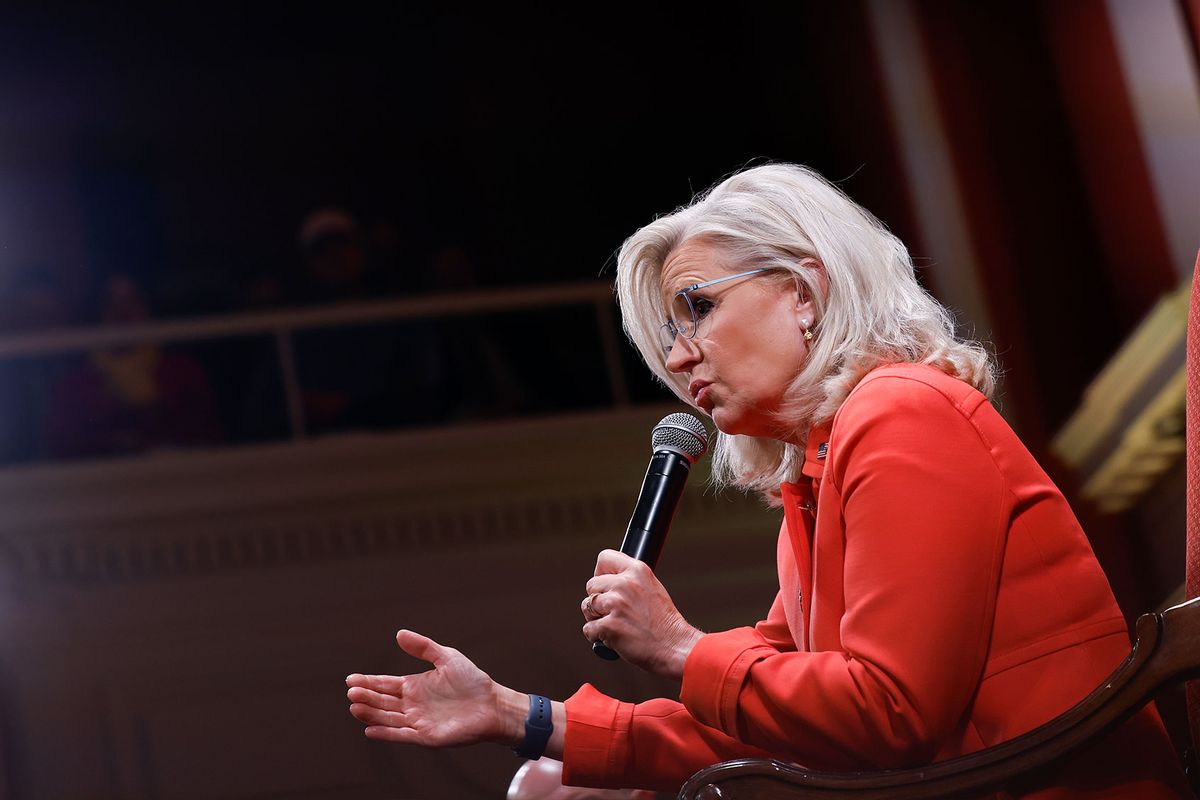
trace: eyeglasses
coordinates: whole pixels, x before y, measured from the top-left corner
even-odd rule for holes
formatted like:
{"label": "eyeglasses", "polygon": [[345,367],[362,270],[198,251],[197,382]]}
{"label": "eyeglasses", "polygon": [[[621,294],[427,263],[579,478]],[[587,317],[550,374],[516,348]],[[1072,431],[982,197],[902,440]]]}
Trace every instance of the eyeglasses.
{"label": "eyeglasses", "polygon": [[666,354],[670,352],[677,337],[682,336],[689,339],[695,336],[699,322],[708,316],[716,306],[715,300],[703,297],[692,298],[692,292],[718,284],[768,271],[771,268],[760,268],[685,287],[674,295],[668,310],[669,318],[660,328],[660,342]]}

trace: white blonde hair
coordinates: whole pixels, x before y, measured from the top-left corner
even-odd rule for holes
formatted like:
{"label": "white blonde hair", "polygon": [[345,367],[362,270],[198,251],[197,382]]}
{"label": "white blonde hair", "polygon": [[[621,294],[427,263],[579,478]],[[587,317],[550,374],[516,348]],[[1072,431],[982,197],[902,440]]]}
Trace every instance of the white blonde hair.
{"label": "white blonde hair", "polygon": [[769,164],[736,173],[674,212],[646,225],[625,241],[618,255],[617,290],[626,332],[656,376],[682,400],[693,405],[685,377],[667,371],[659,330],[666,318],[660,283],[661,270],[669,255],[686,242],[701,237],[719,247],[738,271],[759,267],[788,270],[813,300],[816,311],[810,352],[787,391],[785,405],[776,418],[780,439],[718,434],[713,449],[713,481],[719,487],[729,485],[756,492],[772,503],[778,503],[780,483],[797,480],[804,456],[802,447],[779,439],[803,443],[811,426],[828,421],[863,375],[879,365],[902,362],[928,364],[969,383],[990,397],[995,383],[993,359],[980,344],[956,337],[952,315],[919,285],[906,247],[876,218],[811,169],[799,165]]}

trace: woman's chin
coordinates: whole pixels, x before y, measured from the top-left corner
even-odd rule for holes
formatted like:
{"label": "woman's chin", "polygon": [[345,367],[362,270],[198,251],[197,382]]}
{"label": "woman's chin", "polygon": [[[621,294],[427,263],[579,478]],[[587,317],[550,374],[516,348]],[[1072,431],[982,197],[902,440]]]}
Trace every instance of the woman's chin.
{"label": "woman's chin", "polygon": [[724,408],[718,405],[709,414],[716,428],[721,432],[727,435],[739,435],[757,437],[776,438],[774,431],[768,420],[762,419],[754,415],[749,415],[742,413],[737,413],[732,409]]}
{"label": "woman's chin", "polygon": [[715,406],[708,414],[716,428],[721,432],[728,435],[741,435],[745,433],[744,425],[744,421],[740,415],[730,412],[720,406]]}

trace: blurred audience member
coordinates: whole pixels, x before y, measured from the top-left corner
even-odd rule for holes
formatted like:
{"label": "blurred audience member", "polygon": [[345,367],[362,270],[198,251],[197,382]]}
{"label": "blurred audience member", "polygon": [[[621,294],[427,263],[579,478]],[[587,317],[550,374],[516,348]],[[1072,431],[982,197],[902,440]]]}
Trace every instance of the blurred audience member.
{"label": "blurred audience member", "polygon": [[[507,347],[498,332],[497,320],[471,314],[442,320],[438,326],[450,416],[454,419],[474,419],[510,416],[527,409],[531,401]],[[438,293],[459,294],[477,289],[478,279],[476,266],[466,249],[451,243],[437,251],[429,263],[433,286]],[[537,355],[529,353],[530,361],[537,360]]]}
{"label": "blurred audience member", "polygon": [[[202,368],[191,357],[150,344],[135,344],[93,351],[84,363],[62,377],[54,391],[46,424],[46,439],[50,454],[63,457],[109,455],[165,448],[212,444],[222,440],[211,387]],[[101,324],[135,324],[150,319],[146,297],[139,283],[129,275],[115,274],[102,281],[93,313]]]}
{"label": "blurred audience member", "polygon": [[357,221],[347,212],[338,208],[328,207],[312,212],[301,222],[297,237],[302,257],[302,270],[297,295],[302,302],[323,302],[365,298],[368,294],[368,259],[362,231]]}
{"label": "blurred audience member", "polygon": [[[297,332],[294,342],[307,430],[315,434],[361,429],[372,429],[439,422],[447,415],[444,370],[435,328],[428,321],[353,325]],[[297,239],[304,263],[297,290],[291,294],[300,302],[319,303],[373,298],[381,293],[379,267],[368,260],[367,242],[358,221],[344,210],[330,207],[311,212],[299,226]],[[412,291],[410,287],[397,282],[393,288]],[[400,247],[398,240],[388,246]]]}
{"label": "blurred audience member", "polygon": [[406,274],[405,265],[411,264],[413,257],[412,237],[404,234],[396,223],[387,220],[373,222],[367,232],[368,273],[373,293],[384,295],[419,292],[427,288],[424,276]]}
{"label": "blurred audience member", "polygon": [[313,434],[425,424],[441,421],[446,413],[444,383],[436,338],[425,324],[385,323],[299,331],[294,338],[296,357],[306,424],[309,432]]}

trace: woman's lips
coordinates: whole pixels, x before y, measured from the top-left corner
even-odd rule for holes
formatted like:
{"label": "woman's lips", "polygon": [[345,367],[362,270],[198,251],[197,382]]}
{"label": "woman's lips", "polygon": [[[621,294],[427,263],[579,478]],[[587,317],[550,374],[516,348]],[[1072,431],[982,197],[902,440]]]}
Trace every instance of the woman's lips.
{"label": "woman's lips", "polygon": [[710,391],[711,382],[698,380],[692,382],[689,386],[689,390],[695,403],[706,411],[711,410]]}

